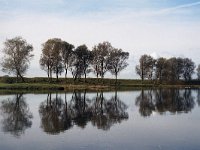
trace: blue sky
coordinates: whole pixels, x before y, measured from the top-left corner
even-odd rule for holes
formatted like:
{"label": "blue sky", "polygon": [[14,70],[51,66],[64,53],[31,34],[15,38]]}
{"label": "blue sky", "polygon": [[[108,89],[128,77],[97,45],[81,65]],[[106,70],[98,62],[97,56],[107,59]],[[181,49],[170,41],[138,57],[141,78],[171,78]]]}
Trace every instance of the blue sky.
{"label": "blue sky", "polygon": [[125,10],[134,11],[153,11],[165,9],[178,7],[181,6],[185,6],[185,10],[192,6],[192,10],[190,13],[194,15],[198,12],[199,12],[200,5],[200,1],[196,0],[72,0],[74,1],[68,0],[50,0],[46,1],[36,0],[0,0],[1,11],[6,11],[17,12],[19,11],[29,13],[61,13],[64,15],[70,14],[78,15],[90,13],[111,12],[116,12]]}
{"label": "blue sky", "polygon": [[6,38],[12,38],[16,36],[21,36],[26,39],[28,42],[33,44],[35,57],[32,62],[30,69],[27,74],[29,76],[36,76],[41,75],[46,76],[45,72],[41,71],[38,63],[41,52],[41,44],[45,42],[48,38],[52,38],[57,37],[67,41],[77,46],[81,44],[87,44],[90,49],[93,45],[106,40],[111,42],[113,46],[117,47],[130,52],[131,56],[130,55],[129,67],[119,76],[122,78],[131,78],[136,77],[134,70],[135,65],[142,54],[146,53],[157,57],[161,56],[168,57],[174,56],[189,57],[193,59],[197,64],[200,63],[199,57],[200,47],[200,1],[194,0],[72,0],[50,0],[46,1],[34,0],[0,0],[0,48],[3,49],[3,43]]}

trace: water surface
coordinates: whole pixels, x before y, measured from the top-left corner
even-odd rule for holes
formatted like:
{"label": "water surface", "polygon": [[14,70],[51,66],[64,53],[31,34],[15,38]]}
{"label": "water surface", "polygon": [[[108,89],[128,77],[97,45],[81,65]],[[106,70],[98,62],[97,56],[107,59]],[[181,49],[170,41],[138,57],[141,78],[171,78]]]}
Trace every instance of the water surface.
{"label": "water surface", "polygon": [[86,91],[76,91],[72,93],[58,93],[36,94],[27,94],[19,93],[0,96],[0,149],[5,150],[15,149],[16,150],[27,150],[37,149],[41,150],[52,149],[62,150],[67,149],[101,149],[148,150],[162,149],[167,150],[198,150],[200,146],[200,90],[194,89],[150,89],[148,90],[143,90],[120,92],[95,92],[91,93]]}

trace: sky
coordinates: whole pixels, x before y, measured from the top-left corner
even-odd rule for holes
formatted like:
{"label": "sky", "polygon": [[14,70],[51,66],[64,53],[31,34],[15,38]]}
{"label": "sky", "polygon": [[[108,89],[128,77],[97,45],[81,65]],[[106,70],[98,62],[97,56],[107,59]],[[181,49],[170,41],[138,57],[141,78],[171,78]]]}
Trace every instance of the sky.
{"label": "sky", "polygon": [[[41,53],[41,44],[45,42],[50,38],[60,38],[76,46],[86,44],[90,50],[95,45],[104,41],[109,41],[114,47],[119,48],[130,53],[130,57],[128,61],[129,65],[126,70],[122,71],[119,77],[122,78],[139,78],[135,73],[135,66],[138,62],[140,56],[144,54],[150,55],[156,58],[161,57],[190,57],[196,64],[200,64],[199,53],[200,55],[200,1],[196,0],[72,0],[50,0],[46,1],[34,0],[0,0],[0,49],[2,50],[4,46],[3,44],[5,40],[18,36],[22,36],[29,43],[33,45],[34,49],[34,56],[26,76],[32,77],[37,76],[46,76],[46,73],[40,69],[39,60]],[[0,75],[4,75],[6,74],[0,71]],[[112,77],[109,73],[105,77]],[[0,57],[4,57],[1,51]]]}

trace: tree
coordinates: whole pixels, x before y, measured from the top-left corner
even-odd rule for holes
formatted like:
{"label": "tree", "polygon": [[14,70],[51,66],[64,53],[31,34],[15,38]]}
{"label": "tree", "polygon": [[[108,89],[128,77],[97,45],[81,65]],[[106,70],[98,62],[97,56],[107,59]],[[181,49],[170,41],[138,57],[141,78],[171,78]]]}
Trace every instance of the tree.
{"label": "tree", "polygon": [[136,66],[136,73],[141,77],[142,81],[146,78],[148,79],[152,79],[153,77],[153,73],[154,69],[155,61],[150,55],[142,55],[139,61],[140,64]]}
{"label": "tree", "polygon": [[117,84],[117,77],[120,71],[121,71],[127,67],[128,66],[127,59],[129,58],[129,54],[128,52],[124,52],[120,49],[113,49],[110,53],[109,65],[108,68],[111,73],[111,74],[115,75],[116,81]]}
{"label": "tree", "polygon": [[183,71],[183,60],[180,58],[173,57],[167,60],[167,68],[166,66],[167,70],[166,75],[166,79],[171,81],[175,81],[179,80],[182,75]]}
{"label": "tree", "polygon": [[74,56],[71,56],[74,58],[71,66],[70,67],[75,81],[77,78],[81,78],[82,75],[84,75],[86,81],[86,79],[87,73],[91,72],[91,69],[89,69],[92,59],[92,55],[91,51],[89,51],[86,45],[82,45],[78,46],[74,51],[74,55],[73,53]]}
{"label": "tree", "polygon": [[94,72],[98,75],[96,76],[100,75],[102,79],[103,78],[104,78],[105,73],[108,71],[109,60],[110,52],[111,52],[113,48],[111,44],[108,42],[104,42],[102,43],[97,44],[99,45],[95,45],[92,51],[93,55],[94,55],[93,64]]}
{"label": "tree", "polygon": [[24,83],[24,79],[23,77],[27,70],[29,66],[31,58],[35,55],[31,54],[32,50],[33,52],[33,47],[32,45],[27,43],[26,40],[21,37],[16,37],[12,39],[8,39],[4,42],[4,46],[5,46],[3,50],[4,55],[2,63],[1,62],[2,67],[2,71],[7,72],[10,74],[13,73],[17,78],[17,82],[19,76]]}
{"label": "tree", "polygon": [[162,82],[165,71],[167,60],[165,58],[161,57],[162,58],[158,58],[156,62],[156,70],[155,75],[156,73],[156,79],[159,79],[160,82]]}
{"label": "tree", "polygon": [[183,61],[183,78],[187,81],[191,80],[192,76],[192,75],[194,72],[195,66],[194,62],[190,59],[188,58],[184,58]]}
{"label": "tree", "polygon": [[96,76],[98,78],[100,74],[101,63],[98,57],[99,57],[97,48],[93,48],[92,53],[92,58],[91,65],[93,69],[92,70]]}
{"label": "tree", "polygon": [[58,81],[58,76],[60,73],[60,76],[63,71],[64,66],[63,68],[63,66],[61,52],[63,46],[62,44],[62,40],[60,39],[54,38],[53,40],[52,38],[53,48],[53,52],[52,50],[53,54],[53,61],[54,59],[53,64],[53,70],[56,75],[56,81]]}
{"label": "tree", "polygon": [[197,77],[199,81],[200,79],[200,63],[197,68]]}
{"label": "tree", "polygon": [[50,39],[46,41],[43,45],[41,59],[40,57],[40,62],[41,68],[47,72],[49,80],[50,82],[52,79],[52,73],[53,71],[56,75],[57,82],[58,80],[58,75],[62,73],[63,71],[63,66],[62,62],[61,51],[63,47],[63,43],[61,39],[53,38],[55,39]]}
{"label": "tree", "polygon": [[74,47],[75,46],[64,41],[63,40],[62,47],[63,45],[62,50],[62,52],[61,50],[63,62],[65,69],[65,79],[67,76],[67,72],[69,68],[70,64],[70,62],[71,58],[69,58],[73,55],[72,54]]}

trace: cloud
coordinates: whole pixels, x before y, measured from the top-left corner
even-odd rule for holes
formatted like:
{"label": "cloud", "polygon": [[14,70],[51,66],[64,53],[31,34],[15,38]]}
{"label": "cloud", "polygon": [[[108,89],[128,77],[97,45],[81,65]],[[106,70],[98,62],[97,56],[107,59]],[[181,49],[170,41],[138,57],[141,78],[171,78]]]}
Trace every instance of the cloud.
{"label": "cloud", "polygon": [[28,42],[33,44],[35,57],[27,74],[29,76],[46,76],[46,73],[40,69],[39,62],[41,51],[41,44],[45,42],[47,39],[57,37],[67,41],[77,46],[85,43],[91,49],[96,44],[103,41],[110,41],[114,47],[120,48],[130,53],[129,67],[125,71],[120,74],[120,78],[135,78],[136,76],[134,72],[136,63],[138,63],[139,57],[143,54],[154,54],[155,56],[166,57],[168,58],[172,56],[185,56],[193,59],[196,63],[200,63],[199,57],[200,43],[199,45],[200,37],[200,20],[190,21],[186,20],[186,19],[181,22],[177,20],[170,20],[171,16],[163,18],[165,20],[155,19],[154,16],[162,16],[168,14],[170,14],[175,11],[194,6],[199,5],[199,2],[179,6],[156,10],[150,13],[152,11],[141,10],[141,12],[129,12],[129,9],[117,12],[118,13],[106,12],[97,12],[88,14],[67,16],[59,13],[25,13],[22,11],[18,11],[12,15],[13,17],[6,18],[10,12],[5,11],[5,15],[4,19],[0,18],[0,47],[3,47],[2,43],[4,42],[6,38],[12,38],[19,35],[26,39]]}

